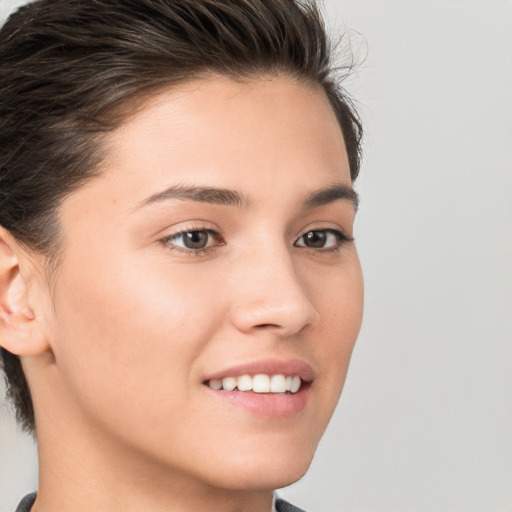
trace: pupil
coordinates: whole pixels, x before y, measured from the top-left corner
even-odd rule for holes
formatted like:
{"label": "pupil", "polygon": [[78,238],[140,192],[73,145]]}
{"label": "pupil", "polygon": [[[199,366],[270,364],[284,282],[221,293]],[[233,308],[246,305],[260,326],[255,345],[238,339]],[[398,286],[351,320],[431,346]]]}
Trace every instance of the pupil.
{"label": "pupil", "polygon": [[307,233],[305,239],[306,237],[306,244],[310,247],[323,247],[325,244],[326,238],[326,234],[325,232],[317,231],[312,231],[308,233]]}
{"label": "pupil", "polygon": [[184,241],[187,248],[196,249],[200,249],[206,246],[207,238],[207,234],[202,231],[194,231],[185,233]]}

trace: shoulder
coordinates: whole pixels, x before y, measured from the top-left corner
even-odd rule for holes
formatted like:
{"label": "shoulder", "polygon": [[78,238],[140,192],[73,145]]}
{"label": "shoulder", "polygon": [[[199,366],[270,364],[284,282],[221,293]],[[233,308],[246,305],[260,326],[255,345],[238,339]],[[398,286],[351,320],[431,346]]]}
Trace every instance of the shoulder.
{"label": "shoulder", "polygon": [[275,504],[276,512],[305,512],[304,510],[297,507],[289,503],[284,500],[278,498]]}

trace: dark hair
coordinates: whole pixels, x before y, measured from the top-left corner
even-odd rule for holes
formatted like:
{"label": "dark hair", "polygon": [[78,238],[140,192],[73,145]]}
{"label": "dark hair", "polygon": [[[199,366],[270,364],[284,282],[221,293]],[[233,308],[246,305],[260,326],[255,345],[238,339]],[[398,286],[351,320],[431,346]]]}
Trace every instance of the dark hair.
{"label": "dark hair", "polygon": [[[322,86],[338,119],[346,144],[352,181],[359,173],[362,127],[356,112],[340,84],[353,63],[335,69],[332,60],[330,43],[320,12],[312,0],[37,0],[13,13],[0,31],[0,224],[12,234],[20,244],[45,256],[50,264],[58,253],[59,243],[58,206],[65,196],[99,173],[102,137],[133,113],[139,102],[161,88],[214,73],[227,75],[237,79],[283,75],[304,83]],[[16,408],[18,421],[28,432],[34,432],[35,424],[31,395],[18,357],[1,348],[1,352],[9,396]]]}

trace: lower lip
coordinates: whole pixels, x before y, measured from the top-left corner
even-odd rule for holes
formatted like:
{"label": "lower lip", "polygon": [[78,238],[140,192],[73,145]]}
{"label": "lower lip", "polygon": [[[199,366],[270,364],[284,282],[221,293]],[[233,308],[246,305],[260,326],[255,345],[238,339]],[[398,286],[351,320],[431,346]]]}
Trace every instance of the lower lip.
{"label": "lower lip", "polygon": [[219,398],[236,407],[244,409],[257,416],[269,418],[283,418],[290,417],[297,414],[305,408],[308,402],[310,395],[311,383],[305,383],[296,393],[284,394],[261,393],[238,391],[232,391],[214,390],[208,387],[206,388]]}

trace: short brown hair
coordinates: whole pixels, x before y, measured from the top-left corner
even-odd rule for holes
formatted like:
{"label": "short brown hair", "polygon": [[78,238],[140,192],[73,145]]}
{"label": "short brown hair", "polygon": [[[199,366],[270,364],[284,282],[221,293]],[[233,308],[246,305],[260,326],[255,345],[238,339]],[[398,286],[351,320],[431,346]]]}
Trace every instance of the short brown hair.
{"label": "short brown hair", "polygon": [[[143,98],[159,88],[214,73],[227,75],[238,79],[283,74],[301,82],[320,85],[329,99],[341,127],[347,149],[352,181],[359,173],[362,129],[358,116],[340,83],[345,74],[333,66],[330,43],[321,14],[313,0],[37,0],[14,12],[0,31],[0,223],[23,245],[46,256],[50,262],[58,250],[59,235],[57,209],[64,197],[97,174],[101,156],[101,137],[121,123],[129,113],[134,98]],[[19,422],[28,431],[34,432],[35,424],[32,400],[19,358],[2,348],[1,353],[9,396],[15,405]]]}

